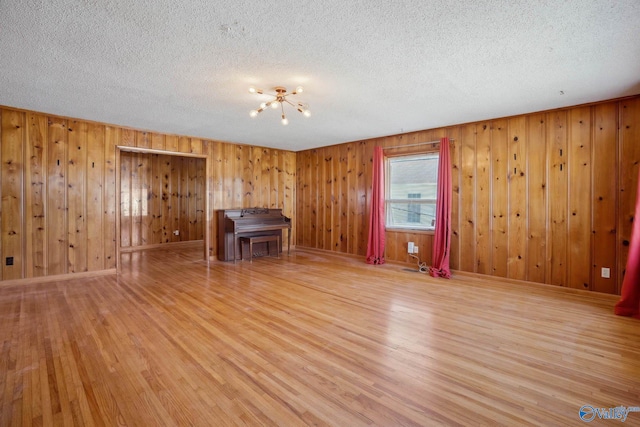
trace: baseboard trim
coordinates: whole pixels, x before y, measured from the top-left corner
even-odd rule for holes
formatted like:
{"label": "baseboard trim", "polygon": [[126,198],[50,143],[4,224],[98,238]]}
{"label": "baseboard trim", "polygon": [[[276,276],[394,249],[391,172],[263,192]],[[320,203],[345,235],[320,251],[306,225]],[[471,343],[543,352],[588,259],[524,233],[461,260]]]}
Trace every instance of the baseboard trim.
{"label": "baseboard trim", "polygon": [[136,247],[120,247],[120,253],[127,253],[147,250],[160,249],[170,249],[184,247],[201,247],[205,244],[203,240],[189,240],[191,241],[177,242],[173,242],[157,244],[134,246]]}
{"label": "baseboard trim", "polygon": [[45,283],[55,282],[81,278],[105,276],[106,275],[112,275],[117,273],[116,269],[107,269],[105,270],[91,271],[74,273],[70,273],[55,275],[30,278],[14,279],[0,281],[0,286],[19,285],[25,285]]}

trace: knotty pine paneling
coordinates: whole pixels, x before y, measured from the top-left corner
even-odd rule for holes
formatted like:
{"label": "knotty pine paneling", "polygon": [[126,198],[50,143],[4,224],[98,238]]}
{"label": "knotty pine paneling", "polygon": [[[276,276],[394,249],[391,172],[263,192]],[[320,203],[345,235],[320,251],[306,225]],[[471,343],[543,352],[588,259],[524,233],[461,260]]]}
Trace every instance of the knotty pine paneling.
{"label": "knotty pine paneling", "polygon": [[[128,205],[123,206],[120,214],[122,218],[129,217],[130,230],[131,236],[127,239],[132,247],[144,246],[148,244],[146,236],[147,224],[143,224],[143,218],[147,218],[147,193],[143,187],[146,176],[144,168],[148,162],[148,156],[141,153],[132,153],[128,171],[131,175],[127,183],[127,186],[123,188],[123,193],[121,199],[127,200]],[[129,155],[126,152],[121,154],[121,161]],[[172,170],[172,176],[179,176],[179,170],[176,171]],[[142,142],[138,140],[136,144]],[[124,229],[121,233],[125,233]]]}
{"label": "knotty pine paneling", "polygon": [[[509,192],[508,146],[507,119],[494,120],[489,126],[491,134],[492,191],[490,208],[492,249],[491,253],[492,274],[501,277],[508,277],[509,240],[514,237],[508,234]],[[463,193],[462,200],[466,200],[469,196]]]}
{"label": "knotty pine paneling", "polygon": [[329,154],[323,158],[324,164],[324,170],[323,179],[325,183],[324,212],[324,226],[323,249],[330,250],[334,250],[333,240],[333,236],[337,235],[339,231],[335,226],[335,217],[334,213],[335,207],[335,201],[338,197],[335,184],[336,178],[335,168],[338,168],[339,156],[337,152],[336,161],[333,160],[333,155]]}
{"label": "knotty pine paneling", "polygon": [[[312,169],[310,166],[310,160],[311,150],[306,150],[297,159],[297,169],[296,174],[298,177],[298,181],[297,185],[298,195],[297,213],[299,218],[298,223],[308,223],[310,218],[310,207],[311,197],[310,190],[312,186],[310,176]],[[310,225],[304,229],[305,231],[298,229],[298,241],[301,246],[312,247],[310,240]],[[351,249],[348,253],[354,253]],[[355,189],[353,189],[353,193],[355,193]]]}
{"label": "knotty pine paneling", "polygon": [[253,171],[253,167],[251,154],[251,147],[241,146],[236,146],[236,165],[242,172],[236,176],[236,203],[244,202],[249,204],[249,207],[255,205],[254,196],[257,196],[254,191],[252,175]]}
{"label": "knotty pine paneling", "polygon": [[319,149],[316,161],[319,166],[318,179],[319,185],[317,211],[316,215],[318,227],[317,228],[317,235],[318,247],[322,249],[330,249],[325,241],[326,236],[330,236],[330,231],[326,232],[326,228],[330,228],[330,224],[327,224],[327,217],[326,213],[327,205],[327,200],[332,197],[330,182],[327,186],[327,166],[332,160],[331,156],[329,155],[330,149]]}
{"label": "knotty pine paneling", "polygon": [[104,228],[105,196],[104,191],[106,167],[100,167],[106,164],[104,160],[105,130],[103,125],[92,123],[88,123],[87,144],[86,178],[87,189],[91,188],[91,191],[86,191],[87,202],[86,217],[92,220],[86,221],[87,231],[87,271],[95,271],[104,269],[105,261],[104,262],[105,244]]}
{"label": "knotty pine paneling", "polygon": [[179,137],[176,135],[166,135],[165,138],[165,150],[172,152],[178,152],[179,150]]}
{"label": "knotty pine paneling", "polygon": [[[164,207],[162,194],[163,194],[162,160],[163,156],[156,155],[151,157],[151,176],[152,176],[150,189],[151,193],[148,202],[150,207],[151,217],[150,225],[151,241],[154,242],[162,242],[165,236],[163,232],[163,219],[165,216],[163,215]],[[158,138],[152,138],[152,147],[155,140],[157,142]]]}
{"label": "knotty pine paneling", "polygon": [[[412,152],[415,148],[403,146],[447,136],[455,139],[452,148],[453,191],[451,267],[458,270],[609,293],[620,293],[633,221],[640,160],[640,95],[632,98],[409,133],[301,151],[297,153],[297,245],[363,256],[366,252],[371,188],[371,165],[374,146],[390,147],[400,145],[392,154]],[[432,234],[386,231],[386,258],[391,261],[414,262],[406,253],[407,241],[419,242],[421,260],[430,262]],[[601,278],[601,268],[610,268],[611,278]]]}
{"label": "knotty pine paneling", "polygon": [[[170,239],[167,242],[180,242],[181,236],[173,234],[173,230],[180,230],[180,193],[180,185],[182,177],[181,174],[182,170],[179,163],[175,162],[170,162],[169,169],[169,175],[171,190],[169,201],[170,205],[168,222],[169,234]],[[179,140],[179,146],[181,150],[186,150],[190,149],[190,144],[182,136]]]}
{"label": "knotty pine paneling", "polygon": [[340,252],[347,252],[347,241],[346,236],[349,229],[349,220],[348,209],[342,209],[342,206],[348,206],[348,202],[349,198],[348,193],[348,189],[349,185],[348,181],[349,177],[349,151],[346,145],[341,145],[339,168],[337,175],[340,191],[340,199],[335,202],[336,208],[335,212],[339,219],[340,220],[336,220],[336,225],[339,226],[339,233],[333,233],[338,238],[334,241],[336,246]]}
{"label": "knotty pine paneling", "polygon": [[192,166],[195,174],[193,177],[193,193],[192,198],[195,203],[194,210],[195,208],[195,218],[194,222],[190,227],[190,233],[194,233],[196,235],[204,237],[206,229],[205,222],[206,218],[205,214],[206,204],[206,167],[199,167],[199,163],[207,163],[196,159],[192,159],[191,168]]}
{"label": "knotty pine paneling", "polygon": [[528,174],[527,175],[527,194],[525,199],[527,203],[527,220],[528,228],[527,235],[526,280],[542,283],[546,281],[547,235],[547,197],[548,193],[547,186],[547,134],[546,130],[547,116],[543,113],[529,116],[526,122],[527,132],[526,157]]}
{"label": "knotty pine paneling", "polygon": [[159,216],[160,226],[162,232],[160,237],[162,242],[171,242],[173,229],[172,217],[172,208],[173,204],[172,195],[172,170],[170,157],[166,156],[158,157],[158,167],[160,171],[161,192],[159,196],[160,201],[159,206],[163,207],[160,213],[155,214]]}
{"label": "knotty pine paneling", "polygon": [[[296,177],[296,155],[292,152],[148,132],[0,106],[0,195],[2,199],[0,251],[0,280],[23,279],[74,273],[116,269],[116,249],[200,239],[208,233],[212,246],[204,250],[211,256],[216,257],[217,226],[214,219],[214,211],[220,209],[259,207],[281,208],[288,217],[295,217]],[[168,154],[119,151],[118,146],[166,150]],[[131,214],[120,217],[120,241],[116,241],[116,217],[125,209]],[[207,156],[200,158],[180,156],[180,152]],[[13,257],[13,266],[6,265],[6,257]],[[130,215],[147,210],[151,215]],[[115,170],[118,154],[120,158],[120,170]],[[175,228],[180,230],[180,236],[173,236]],[[295,222],[291,239],[295,243]],[[120,188],[115,188],[119,178]]]}
{"label": "knotty pine paneling", "polygon": [[67,183],[68,249],[68,273],[87,272],[87,253],[88,249],[87,232],[87,184],[86,180],[87,158],[87,123],[75,120],[69,122],[68,133],[68,158],[67,171],[68,179]]}
{"label": "knotty pine paneling", "polygon": [[567,209],[568,184],[567,169],[568,110],[549,113],[547,130],[549,134],[548,141],[549,146],[547,163],[548,173],[549,201],[548,208],[549,226],[547,230],[548,251],[547,256],[547,275],[546,282],[563,286],[567,285],[567,254],[568,250]]}
{"label": "knotty pine paneling", "polygon": [[[20,225],[9,236],[3,234],[0,259],[5,260],[8,249],[22,266],[8,269],[17,277],[37,277],[67,273],[79,258],[88,271],[115,268],[115,242],[116,191],[116,146],[148,147],[175,152],[207,154],[208,163],[209,208],[203,215],[209,225],[210,241],[215,242],[217,229],[213,212],[217,209],[259,206],[283,208],[286,216],[294,216],[294,242],[300,245],[364,256],[368,231],[372,151],[376,144],[387,146],[434,140],[445,134],[456,139],[452,149],[453,186],[452,267],[483,273],[521,276],[530,281],[583,288],[586,275],[578,266],[589,265],[588,289],[618,294],[624,272],[634,212],[640,150],[640,96],[624,100],[418,132],[293,153],[196,139],[171,135],[151,134],[110,125],[99,125],[93,131],[87,121],[85,154],[76,166],[74,148],[69,143],[70,128],[85,126],[82,121],[5,108],[0,109],[3,125],[0,136],[3,173],[11,176],[18,164],[5,164],[5,151],[20,150],[19,187],[9,178],[0,185],[3,200],[20,214]],[[524,121],[524,183],[526,208],[525,219],[514,219],[522,207],[511,203],[522,191],[522,184],[512,188],[508,172],[512,167],[512,120]],[[387,240],[393,242],[393,255],[387,254],[389,260],[408,261],[404,249],[408,240],[420,242],[422,259],[426,259],[425,246],[431,246],[431,236],[388,233]],[[161,198],[176,198],[170,187],[180,179],[172,174],[171,165],[158,164],[156,169],[161,175]],[[474,179],[464,183],[462,145],[474,146]],[[159,233],[153,224],[150,239],[174,239],[169,229]],[[76,233],[79,217],[70,217],[68,208],[83,213],[86,227]],[[88,142],[92,137],[96,144],[104,144],[102,161]],[[474,233],[462,232],[462,218],[473,221]],[[75,239],[74,252],[88,253],[85,259],[70,254],[70,232]],[[102,260],[92,260],[94,249],[102,240]],[[497,248],[493,238],[505,233],[507,244]],[[2,230],[11,228],[6,210],[3,204]],[[588,232],[587,248],[572,248],[574,239],[583,242]],[[600,278],[600,269],[610,267],[612,279]],[[97,225],[92,222],[98,211],[103,215]],[[506,215],[506,228],[495,216]],[[6,265],[2,265],[3,280],[8,279]],[[18,188],[17,202],[9,196]],[[175,220],[173,212],[160,213]],[[67,186],[85,188],[79,193]],[[338,223],[337,227],[328,231],[326,226]],[[214,244],[208,252],[215,257]],[[266,169],[270,177],[267,191]],[[342,183],[346,168],[346,188]],[[124,219],[120,227],[128,229]]]}
{"label": "knotty pine paneling", "polygon": [[[344,233],[342,238],[344,246],[344,252],[348,252],[357,253],[357,246],[353,247],[357,239],[350,239],[347,237],[355,235],[356,229],[360,227],[356,200],[357,198],[357,175],[356,170],[357,146],[351,144],[345,145],[347,161],[346,162],[346,193],[344,198],[347,209],[342,209],[347,220],[347,228]],[[303,190],[298,187],[298,191]]]}
{"label": "knotty pine paneling", "polygon": [[155,177],[153,174],[153,164],[154,156],[143,153],[139,153],[139,158],[140,166],[138,170],[140,177],[141,192],[140,197],[143,205],[147,211],[148,215],[143,215],[141,219],[141,240],[142,244],[154,244],[154,236],[153,221],[157,214],[157,207],[153,199],[154,194],[152,186],[155,181]]}
{"label": "knotty pine paneling", "polygon": [[165,135],[162,134],[152,133],[151,138],[151,147],[152,149],[161,150],[165,150]]}
{"label": "knotty pine paneling", "polygon": [[[66,119],[48,117],[47,146],[46,150],[47,154],[47,194],[45,210],[46,233],[47,237],[47,263],[46,267],[47,275],[56,275],[68,273],[68,244],[67,225],[68,221],[67,202],[67,156],[68,146],[67,139],[68,135]],[[4,188],[0,188],[1,193]]]}
{"label": "knotty pine paneling", "polygon": [[[23,272],[23,264],[24,258],[21,247],[24,236],[24,215],[22,210],[24,194],[22,190],[24,177],[24,155],[23,151],[25,147],[25,115],[21,113],[12,111],[3,111],[1,117],[1,131],[2,143],[0,148],[1,170],[0,176],[3,189],[2,193],[1,214],[2,250],[0,254],[0,261],[2,261],[2,280],[21,278]],[[12,263],[7,261],[12,258]]]}
{"label": "knotty pine paneling", "polygon": [[[178,164],[173,173],[180,176],[176,190],[176,196],[179,208],[178,211],[178,216],[176,217],[177,229],[180,230],[180,234],[176,236],[177,241],[191,240],[189,234],[189,225],[192,217],[195,221],[195,209],[191,209],[192,205],[191,200],[191,194],[189,186],[190,181],[189,158],[176,158],[179,160]],[[193,240],[199,240],[203,236],[198,236]],[[204,167],[203,163],[200,167]],[[185,234],[187,235],[185,240]]]}
{"label": "knotty pine paneling", "polygon": [[[459,229],[459,233],[461,241],[469,242],[474,241],[477,232],[475,219],[476,193],[475,187],[477,182],[476,169],[477,162],[476,155],[476,128],[470,125],[464,132],[463,142],[460,146],[461,171],[460,186],[460,192],[468,196],[462,201],[462,205]],[[459,268],[463,270],[473,270],[476,262],[480,264],[481,260],[476,260],[476,249],[478,245],[469,246],[465,257],[461,258]],[[488,230],[488,226],[484,229]]]}
{"label": "knotty pine paneling", "polygon": [[312,213],[311,220],[314,224],[312,228],[313,235],[312,240],[320,248],[324,248],[324,225],[325,221],[324,208],[325,207],[324,200],[326,192],[323,186],[326,186],[324,174],[325,174],[324,161],[324,149],[320,149],[313,152],[312,162],[316,165],[317,169],[311,179],[318,183],[315,185],[316,189],[314,198],[312,201]]}
{"label": "knotty pine paneling", "polygon": [[[204,224],[195,225],[201,217],[198,212],[194,194],[195,180],[201,180],[200,188],[204,188],[204,159],[200,159],[151,153],[121,152],[121,167],[121,233],[122,247],[148,246],[180,241],[203,240]],[[180,232],[176,237],[173,233],[174,229]],[[199,174],[197,168],[202,169]]]}
{"label": "knotty pine paneling", "polygon": [[38,277],[47,275],[46,267],[47,263],[46,257],[46,218],[45,211],[47,190],[46,185],[46,148],[47,122],[46,117],[29,112],[27,116],[28,124],[28,139],[26,143],[25,170],[25,220],[26,244],[25,253],[32,255],[26,259],[26,269],[25,274],[29,277]]}
{"label": "knotty pine paneling", "polygon": [[[593,187],[592,191],[593,209],[593,261],[591,289],[595,291],[610,293],[616,293],[618,280],[618,271],[616,263],[616,251],[610,249],[617,247],[616,235],[617,223],[617,212],[616,205],[619,176],[610,172],[617,170],[618,158],[617,134],[618,130],[617,121],[617,105],[613,103],[608,103],[595,106],[593,110],[594,116],[592,158],[599,160],[592,162],[593,172]],[[610,269],[611,279],[601,278],[601,271],[603,267]]]}
{"label": "knotty pine paneling", "polygon": [[508,171],[507,175],[508,183],[508,234],[509,238],[508,245],[507,276],[512,279],[525,280],[527,276],[526,271],[527,243],[527,223],[526,194],[528,171],[526,165],[526,119],[523,115],[508,120]]}
{"label": "knotty pine paneling", "polygon": [[568,228],[569,243],[568,252],[568,286],[580,289],[590,289],[591,285],[591,246],[590,242],[592,231],[591,222],[593,202],[591,192],[592,187],[591,176],[592,172],[591,167],[593,127],[591,121],[592,107],[570,109],[570,116],[568,166],[568,197],[569,201]]}
{"label": "knotty pine paneling", "polygon": [[[475,146],[475,179],[471,184],[475,186],[475,204],[461,210],[467,215],[467,220],[476,223],[475,234],[464,241],[475,241],[475,253],[466,253],[464,258],[468,257],[474,260],[476,264],[475,268],[478,273],[485,274],[491,274],[493,268],[491,255],[492,251],[491,216],[491,173],[492,169],[491,156],[491,128],[486,125],[466,126],[461,140],[467,144],[474,139],[470,132],[474,132],[476,137]],[[472,266],[466,269],[472,271],[474,267]],[[465,188],[464,194],[469,194]],[[467,197],[465,203],[471,198]]]}

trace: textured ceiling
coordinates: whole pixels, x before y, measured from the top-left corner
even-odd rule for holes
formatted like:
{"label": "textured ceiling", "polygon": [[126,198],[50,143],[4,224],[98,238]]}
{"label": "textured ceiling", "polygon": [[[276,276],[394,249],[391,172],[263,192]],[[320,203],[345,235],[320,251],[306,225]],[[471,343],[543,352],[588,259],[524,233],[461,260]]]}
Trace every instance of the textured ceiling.
{"label": "textured ceiling", "polygon": [[[586,0],[552,1],[479,0],[467,1],[437,0],[312,0],[232,0],[0,0],[0,105],[14,107],[156,131],[285,149],[294,151],[362,139],[615,98],[640,93],[640,0]],[[267,90],[281,84],[289,89],[302,84],[306,90],[296,98],[309,104],[312,115],[309,119],[288,108],[289,126],[280,125],[279,112],[268,110],[252,120],[247,113],[265,99],[246,91],[251,84]]]}

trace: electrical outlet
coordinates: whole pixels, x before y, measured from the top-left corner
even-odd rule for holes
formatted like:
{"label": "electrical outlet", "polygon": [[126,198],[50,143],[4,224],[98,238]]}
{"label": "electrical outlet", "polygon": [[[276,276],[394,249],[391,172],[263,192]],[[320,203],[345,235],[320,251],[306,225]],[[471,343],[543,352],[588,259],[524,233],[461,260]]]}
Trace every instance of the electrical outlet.
{"label": "electrical outlet", "polygon": [[601,268],[601,277],[604,278],[610,278],[610,268],[603,268],[605,267]]}
{"label": "electrical outlet", "polygon": [[416,254],[418,253],[418,246],[414,246],[413,250],[414,249],[413,253]]}
{"label": "electrical outlet", "polygon": [[414,249],[414,242],[408,242],[408,253],[411,254],[413,253]]}
{"label": "electrical outlet", "polygon": [[6,266],[10,266],[14,265],[14,257],[6,257],[6,261],[5,262]]}
{"label": "electrical outlet", "polygon": [[180,232],[178,231],[180,230],[174,230],[173,234],[177,236],[178,236]]}

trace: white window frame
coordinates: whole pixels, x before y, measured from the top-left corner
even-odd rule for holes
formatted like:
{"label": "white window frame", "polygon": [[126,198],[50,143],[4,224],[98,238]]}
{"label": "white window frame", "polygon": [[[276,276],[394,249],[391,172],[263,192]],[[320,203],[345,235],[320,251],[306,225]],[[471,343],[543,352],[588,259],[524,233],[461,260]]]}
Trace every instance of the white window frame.
{"label": "white window frame", "polygon": [[[392,179],[391,170],[392,169],[391,162],[401,160],[411,160],[413,157],[417,159],[422,157],[439,159],[439,152],[422,152],[403,155],[389,156],[385,159],[385,227],[389,230],[414,230],[432,232],[435,230],[435,208],[437,200],[437,169],[436,172],[436,188],[435,197],[431,198],[422,198],[418,199],[409,197],[409,194],[419,193],[413,189],[407,193],[407,198],[390,198],[391,192],[391,183]],[[393,222],[393,213],[391,208],[392,204],[405,204],[409,205],[413,204],[417,204],[421,206],[433,206],[434,218],[431,224],[408,223],[408,221],[404,224],[398,224]],[[419,210],[426,212],[425,208]]]}

